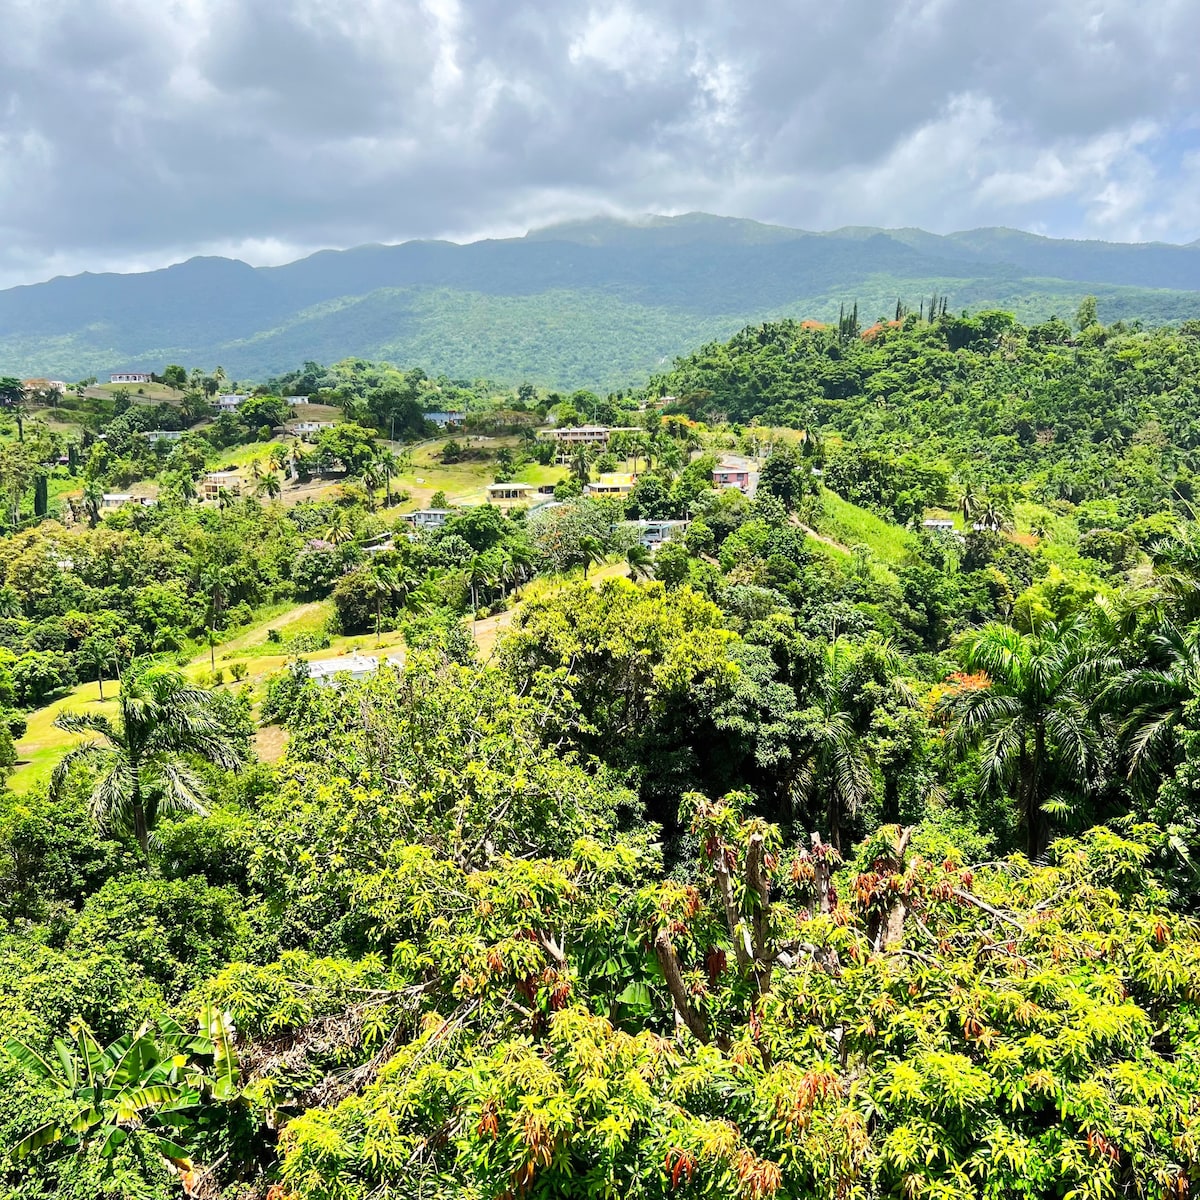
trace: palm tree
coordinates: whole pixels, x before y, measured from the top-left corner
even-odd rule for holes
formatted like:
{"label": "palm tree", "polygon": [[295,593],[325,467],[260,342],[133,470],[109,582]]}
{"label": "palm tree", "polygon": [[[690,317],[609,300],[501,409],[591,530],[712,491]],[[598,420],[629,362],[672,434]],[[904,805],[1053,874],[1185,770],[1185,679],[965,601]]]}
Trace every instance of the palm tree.
{"label": "palm tree", "polygon": [[983,529],[998,533],[1002,530],[1010,528],[1011,524],[1008,515],[1001,506],[996,503],[990,496],[983,501],[983,509],[978,523]]}
{"label": "palm tree", "polygon": [[366,492],[366,498],[368,509],[374,511],[376,504],[376,493],[384,482],[384,474],[375,462],[368,462],[361,474],[361,480]]}
{"label": "palm tree", "polygon": [[626,560],[629,572],[629,578],[635,581],[639,578],[650,578],[653,571],[651,551],[639,541],[629,548],[626,554]]}
{"label": "palm tree", "polygon": [[250,460],[249,467],[249,473],[252,479],[256,482],[262,478],[263,474],[263,463],[261,457],[255,456]]}
{"label": "palm tree", "polygon": [[478,595],[480,589],[491,584],[494,579],[492,564],[485,554],[477,554],[471,560],[467,567],[467,580],[471,595],[473,619],[474,623],[478,609]]}
{"label": "palm tree", "polygon": [[966,525],[970,525],[978,507],[978,497],[972,484],[968,482],[964,487],[958,502],[958,508]]}
{"label": "palm tree", "polygon": [[605,555],[603,544],[596,537],[590,536],[580,538],[579,547],[579,553],[583,568],[583,579],[587,580],[589,568],[594,565],[598,565],[604,561]]}
{"label": "palm tree", "polygon": [[281,494],[282,488],[278,474],[274,471],[270,471],[263,476],[257,486],[256,491],[258,495],[267,497],[272,500],[278,499]]}
{"label": "palm tree", "polygon": [[190,686],[179,672],[134,663],[126,670],[118,698],[119,709],[115,722],[100,713],[61,713],[54,725],[70,734],[93,733],[99,737],[70,749],[60,760],[52,775],[51,790],[56,797],[77,767],[88,766],[95,774],[88,803],[91,816],[102,831],[134,835],[148,864],[153,833],[163,813],[190,812],[206,815],[204,782],[186,762],[190,755],[227,769],[236,769],[244,762],[245,750],[223,722],[210,693]]}
{"label": "palm tree", "polygon": [[376,621],[376,645],[380,642],[382,609],[383,601],[401,591],[401,584],[396,572],[390,564],[385,561],[382,555],[377,555],[367,566],[363,574],[363,586],[374,602]]}
{"label": "palm tree", "polygon": [[209,598],[209,626],[210,666],[215,672],[215,632],[221,610],[228,596],[231,580],[228,569],[222,565],[211,561],[201,569],[199,579]]}
{"label": "palm tree", "polygon": [[518,539],[509,543],[507,550],[508,559],[512,565],[514,593],[518,592],[521,585],[527,582],[534,574],[535,558],[533,550],[527,543]]}
{"label": "palm tree", "polygon": [[386,447],[381,447],[376,451],[375,462],[377,467],[385,482],[385,507],[391,508],[392,500],[391,483],[394,476],[400,472],[399,461],[395,453]]}
{"label": "palm tree", "polygon": [[899,676],[900,662],[888,643],[868,645],[860,649],[837,637],[828,644],[803,715],[803,736],[796,790],[802,800],[823,794],[825,798],[825,819],[833,846],[839,849],[845,821],[854,817],[872,790],[871,762],[866,736],[870,707],[862,703],[861,691],[867,683],[881,683],[905,698],[909,691]]}
{"label": "palm tree", "polygon": [[346,509],[342,508],[335,508],[331,514],[329,522],[322,537],[335,546],[343,544],[351,540],[354,535],[351,519]]}
{"label": "palm tree", "polygon": [[977,677],[952,690],[942,702],[951,719],[950,742],[961,749],[972,746],[981,747],[980,789],[984,792],[1002,788],[1014,796],[1031,859],[1043,853],[1049,841],[1049,815],[1064,806],[1053,794],[1057,782],[1078,786],[1085,780],[1094,755],[1095,732],[1079,688],[1095,669],[1096,658],[1089,655],[1078,625],[1061,628],[1051,623],[1035,634],[1025,635],[1008,626],[991,623],[974,635],[967,647],[964,666]]}
{"label": "palm tree", "polygon": [[83,500],[85,509],[88,515],[89,526],[94,529],[98,523],[104,495],[103,487],[97,479],[88,479],[83,489]]}
{"label": "palm tree", "polygon": [[1181,628],[1165,618],[1153,632],[1139,640],[1147,649],[1144,662],[1114,675],[1100,693],[1097,706],[1118,716],[1120,740],[1128,764],[1130,777],[1155,788],[1159,780],[1176,766],[1179,748],[1178,735],[1188,702],[1200,694],[1200,628]]}
{"label": "palm tree", "polygon": [[585,445],[581,445],[576,448],[571,460],[570,475],[579,481],[581,487],[586,486],[591,480],[591,448]]}
{"label": "palm tree", "polygon": [[285,467],[288,457],[288,450],[282,443],[276,442],[270,446],[268,453],[268,458],[273,469],[279,471]]}

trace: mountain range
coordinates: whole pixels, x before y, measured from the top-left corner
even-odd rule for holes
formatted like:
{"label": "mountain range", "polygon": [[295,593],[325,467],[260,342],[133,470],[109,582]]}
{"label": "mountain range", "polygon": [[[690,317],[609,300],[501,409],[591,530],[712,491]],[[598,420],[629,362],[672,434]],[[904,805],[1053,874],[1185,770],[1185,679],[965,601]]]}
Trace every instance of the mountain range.
{"label": "mountain range", "polygon": [[863,323],[893,314],[898,299],[913,308],[936,290],[953,310],[1004,307],[1024,319],[1072,315],[1084,295],[1096,295],[1101,321],[1140,320],[1149,325],[1200,317],[1200,241],[1184,245],[1059,240],[999,227],[938,236],[921,230],[849,227],[822,234],[695,212],[679,217],[601,218],[556,224],[516,238],[472,242],[417,241],[320,252],[284,266],[255,268],[233,259],[206,257],[139,274],[84,274],[0,291],[0,373],[73,379],[120,369],[161,369],[166,362],[223,367],[232,379],[257,380],[311,361],[359,357],[422,367],[432,374],[604,389],[636,383],[708,339],[728,336],[746,324],[787,315],[828,320],[857,302]]}

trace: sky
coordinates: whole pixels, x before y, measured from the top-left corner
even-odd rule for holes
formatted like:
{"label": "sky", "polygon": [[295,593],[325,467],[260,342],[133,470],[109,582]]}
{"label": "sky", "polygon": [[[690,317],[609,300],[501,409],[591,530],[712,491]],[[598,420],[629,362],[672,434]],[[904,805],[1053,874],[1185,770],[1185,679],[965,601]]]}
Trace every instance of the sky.
{"label": "sky", "polygon": [[819,230],[848,225],[919,226],[936,232],[1003,224],[1057,236],[1189,242],[1200,236],[1200,4],[1193,0],[571,0],[0,0],[0,287],[88,270],[145,270],[200,254],[224,254],[257,264],[286,262],[316,249],[429,237],[512,236],[553,221],[597,214],[712,212]]}

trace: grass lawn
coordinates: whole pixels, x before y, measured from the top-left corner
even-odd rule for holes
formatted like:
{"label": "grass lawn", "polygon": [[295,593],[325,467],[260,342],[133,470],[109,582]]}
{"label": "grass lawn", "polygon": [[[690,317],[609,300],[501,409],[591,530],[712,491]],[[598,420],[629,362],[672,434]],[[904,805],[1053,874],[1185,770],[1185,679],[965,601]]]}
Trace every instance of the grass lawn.
{"label": "grass lawn", "polygon": [[828,489],[822,491],[823,517],[819,531],[850,548],[857,544],[865,545],[883,562],[893,566],[902,563],[913,550],[913,536],[906,530],[844,500]]}

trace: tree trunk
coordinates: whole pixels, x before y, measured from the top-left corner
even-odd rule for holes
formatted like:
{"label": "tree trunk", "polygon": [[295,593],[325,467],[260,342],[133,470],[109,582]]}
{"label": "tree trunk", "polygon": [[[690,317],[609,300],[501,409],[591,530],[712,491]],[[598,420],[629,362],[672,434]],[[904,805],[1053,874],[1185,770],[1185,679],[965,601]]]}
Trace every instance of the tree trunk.
{"label": "tree trunk", "polygon": [[140,780],[136,764],[131,764],[133,780],[132,788],[131,805],[134,833],[146,863],[148,867],[150,862],[149,833],[147,826],[146,816],[140,793]]}
{"label": "tree trunk", "polygon": [[1039,721],[1035,729],[1035,741],[1033,759],[1031,765],[1031,779],[1029,801],[1029,833],[1030,859],[1035,858],[1045,852],[1049,839],[1048,820],[1040,805],[1041,774],[1046,754],[1046,740],[1044,724]]}

